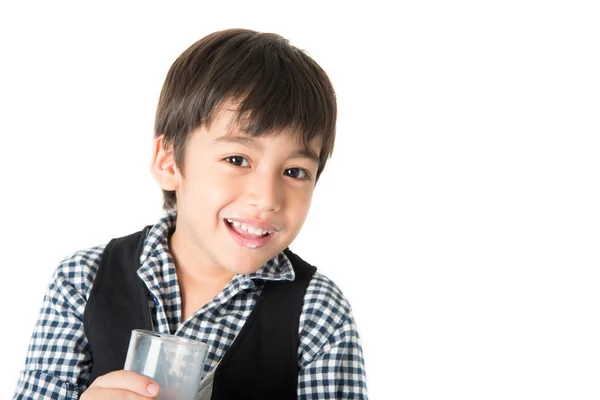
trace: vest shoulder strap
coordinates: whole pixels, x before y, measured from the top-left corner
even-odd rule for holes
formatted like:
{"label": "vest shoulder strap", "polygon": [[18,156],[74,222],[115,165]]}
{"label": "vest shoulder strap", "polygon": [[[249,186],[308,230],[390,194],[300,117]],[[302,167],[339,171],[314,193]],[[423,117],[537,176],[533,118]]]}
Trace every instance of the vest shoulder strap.
{"label": "vest shoulder strap", "polygon": [[124,237],[111,240],[105,248],[102,256],[84,312],[84,331],[87,337],[92,357],[92,368],[89,383],[91,384],[96,378],[109,372],[122,369],[124,364],[132,329],[151,329],[151,321],[149,311],[147,290],[143,282],[137,275],[137,271],[145,237],[151,226],[147,226],[144,230]]}

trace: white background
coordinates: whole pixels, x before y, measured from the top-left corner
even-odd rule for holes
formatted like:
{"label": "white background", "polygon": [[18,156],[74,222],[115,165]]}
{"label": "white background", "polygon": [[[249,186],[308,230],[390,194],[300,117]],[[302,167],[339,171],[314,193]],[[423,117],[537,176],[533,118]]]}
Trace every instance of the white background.
{"label": "white background", "polygon": [[150,177],[149,166],[155,107],[166,72],[177,56],[197,39],[216,30],[237,26],[279,33],[314,57],[329,74],[340,97],[338,135],[334,154],[317,187],[311,214],[293,248],[337,283],[352,303],[364,348],[371,399],[598,399],[600,395],[599,241],[600,237],[600,14],[592,1],[422,1],[393,3],[271,2],[36,2],[23,1],[0,5],[0,152],[2,227],[0,235],[2,279],[0,399],[12,396],[46,286],[60,260],[75,251],[138,230],[161,217],[161,192]]}

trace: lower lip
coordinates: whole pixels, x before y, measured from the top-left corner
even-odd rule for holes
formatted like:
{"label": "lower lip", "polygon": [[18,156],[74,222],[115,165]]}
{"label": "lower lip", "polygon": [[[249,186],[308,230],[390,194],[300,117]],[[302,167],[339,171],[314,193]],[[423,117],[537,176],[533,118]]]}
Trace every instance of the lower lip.
{"label": "lower lip", "polygon": [[265,237],[250,238],[243,236],[225,221],[223,221],[227,229],[234,240],[239,244],[245,247],[253,249],[259,248],[264,246],[270,242],[275,235],[276,234],[272,233]]}

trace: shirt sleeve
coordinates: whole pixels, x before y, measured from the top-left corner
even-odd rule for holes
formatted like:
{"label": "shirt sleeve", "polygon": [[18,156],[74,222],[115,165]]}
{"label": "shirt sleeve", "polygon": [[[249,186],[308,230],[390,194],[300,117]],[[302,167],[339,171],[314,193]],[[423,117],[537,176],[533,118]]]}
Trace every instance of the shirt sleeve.
{"label": "shirt sleeve", "polygon": [[349,303],[338,288],[329,280],[322,275],[316,274],[308,288],[300,320],[300,337],[299,360],[300,368],[298,384],[298,399],[367,399],[366,377],[362,349],[356,325],[354,321]]}
{"label": "shirt sleeve", "polygon": [[90,374],[91,358],[88,344],[83,325],[83,314],[93,279],[102,249],[97,247],[75,253],[61,263],[55,272],[45,294],[42,307],[29,345],[24,369],[21,371],[14,399],[44,399],[48,398],[65,399],[76,399],[86,389]]}

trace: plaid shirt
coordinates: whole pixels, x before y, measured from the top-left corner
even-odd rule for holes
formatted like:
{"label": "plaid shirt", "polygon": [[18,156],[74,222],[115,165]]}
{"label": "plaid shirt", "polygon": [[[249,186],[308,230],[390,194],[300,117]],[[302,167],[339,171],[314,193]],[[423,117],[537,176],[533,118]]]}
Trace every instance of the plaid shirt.
{"label": "plaid shirt", "polygon": [[[29,347],[24,370],[20,375],[14,399],[76,399],[87,388],[92,360],[83,327],[83,314],[104,246],[98,246],[77,252],[61,262],[54,275],[45,295],[42,308]],[[149,230],[140,259],[138,274],[149,290],[154,330],[205,342],[209,348],[204,374],[216,367],[240,331],[259,297],[262,285],[252,279],[277,280],[293,280],[295,276],[290,262],[284,254],[280,253],[257,271],[248,275],[236,275],[216,297],[205,305],[186,321],[182,321],[182,300],[174,263],[168,247],[168,238],[175,228],[175,214],[171,212]],[[349,303],[332,281],[317,272],[308,286],[300,318],[298,363],[300,368],[297,393],[299,399],[314,399],[367,398],[364,364],[361,346]]]}

